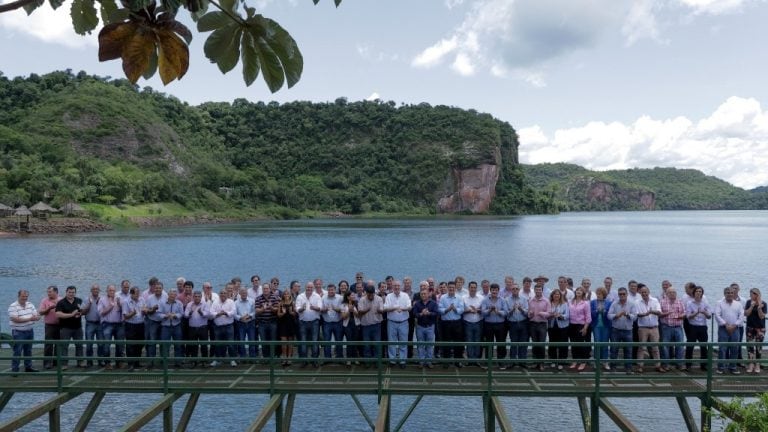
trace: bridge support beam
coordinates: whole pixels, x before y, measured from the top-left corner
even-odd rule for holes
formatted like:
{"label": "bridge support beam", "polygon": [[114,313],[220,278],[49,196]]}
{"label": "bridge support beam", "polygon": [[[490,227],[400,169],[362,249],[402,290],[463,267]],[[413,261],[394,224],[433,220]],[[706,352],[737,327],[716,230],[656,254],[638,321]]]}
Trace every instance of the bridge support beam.
{"label": "bridge support beam", "polygon": [[245,430],[248,432],[256,432],[261,431],[272,416],[281,404],[285,394],[276,394],[265,404],[260,413],[251,425]]}
{"label": "bridge support beam", "polygon": [[388,394],[383,394],[380,399],[377,419],[374,430],[376,432],[389,432],[390,428],[390,406],[391,396]]}
{"label": "bridge support beam", "polygon": [[502,404],[500,400],[497,396],[490,397],[491,405],[495,417],[498,421],[499,426],[502,432],[511,432],[512,430],[511,423]]}
{"label": "bridge support beam", "polygon": [[294,408],[296,396],[295,392],[288,394],[286,403],[283,415],[282,426],[278,432],[290,432],[291,426],[292,416]]}
{"label": "bridge support beam", "polygon": [[74,431],[77,432],[83,432],[86,430],[89,423],[93,417],[101,402],[105,396],[105,392],[98,392],[94,393],[92,397],[79,420],[75,426]]}
{"label": "bridge support beam", "polygon": [[676,397],[677,402],[686,425],[688,432],[697,432],[698,430],[697,426],[694,419],[692,412],[686,398],[684,397]]}
{"label": "bridge support beam", "polygon": [[0,396],[0,413],[3,410],[13,396],[15,392],[5,391],[7,392],[3,392]]}
{"label": "bridge support beam", "polygon": [[623,415],[615,406],[603,398],[598,401],[599,406],[614,422],[623,432],[639,432],[639,429],[632,424],[630,420]]}
{"label": "bridge support beam", "polygon": [[176,428],[176,432],[185,432],[187,429],[190,420],[198,401],[200,397],[200,393],[191,393],[188,399],[184,409],[182,413]]}
{"label": "bridge support beam", "polygon": [[583,426],[585,432],[590,432],[591,430],[590,426],[591,418],[588,404],[587,403],[586,397],[578,397],[578,403],[580,411]]}
{"label": "bridge support beam", "polygon": [[[122,432],[137,432],[150,421],[162,412],[172,409],[173,402],[180,398],[183,395],[179,393],[172,393],[164,396],[157,402],[148,408],[132,420],[121,429]],[[164,415],[164,428],[167,426],[165,422],[165,412]],[[172,429],[172,422],[171,424],[171,429],[165,431],[170,432]]]}
{"label": "bridge support beam", "polygon": [[16,417],[0,425],[0,430],[17,430],[47,413],[49,413],[49,431],[60,431],[60,411],[58,411],[61,405],[80,395],[80,393],[61,393],[56,396],[43,403],[39,404]]}

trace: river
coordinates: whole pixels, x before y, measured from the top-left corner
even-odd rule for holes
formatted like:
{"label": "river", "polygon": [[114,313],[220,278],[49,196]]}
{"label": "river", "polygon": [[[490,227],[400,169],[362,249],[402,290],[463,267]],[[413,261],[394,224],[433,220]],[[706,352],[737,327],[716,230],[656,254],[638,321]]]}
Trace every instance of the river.
{"label": "river", "polygon": [[[664,278],[680,289],[689,280],[704,286],[710,299],[720,299],[722,288],[736,280],[742,287],[768,289],[768,273],[765,269],[768,211],[684,211],[664,212],[570,213],[558,215],[503,218],[353,219],[254,222],[250,223],[0,239],[0,296],[10,305],[18,289],[30,289],[32,302],[38,305],[48,284],[75,285],[83,292],[95,281],[104,286],[127,278],[143,288],[150,276],[157,276],[169,287],[179,275],[196,282],[211,281],[218,287],[235,275],[247,280],[255,273],[264,278],[279,277],[283,288],[292,279],[304,281],[320,277],[327,283],[353,279],[355,272],[363,271],[369,279],[382,280],[387,275],[412,276],[416,284],[430,275],[441,281],[463,274],[468,281],[486,279],[502,284],[505,274],[521,280],[523,276],[547,275],[553,281],[559,275],[592,279],[595,288],[607,274],[615,278],[614,288],[625,285],[630,278],[647,283],[656,294]],[[508,399],[504,399],[514,430],[559,431],[575,430],[581,425],[575,399]],[[293,430],[364,430],[368,427],[348,397],[299,396],[293,422]],[[265,396],[203,396],[190,425],[192,430],[223,429],[241,430],[251,422]],[[426,397],[403,430],[435,430],[436,421],[460,408],[459,424],[441,429],[470,431],[482,428],[481,400],[444,397]],[[673,399],[614,400],[615,404],[643,431],[663,424],[670,430],[682,430],[685,425]],[[153,402],[153,398],[119,395],[107,397],[88,430],[110,431]],[[39,395],[17,395],[0,415],[0,422],[26,408],[22,402],[39,400]],[[65,430],[72,427],[87,401],[79,398],[67,404],[63,414]],[[395,398],[394,420],[408,407],[411,397]],[[0,324],[7,330],[7,309],[0,307]],[[617,430],[607,417],[601,419],[602,430]],[[375,399],[365,398],[371,416],[375,416]],[[34,432],[45,426],[42,420],[26,429]],[[145,430],[159,430],[160,423],[154,423]],[[177,419],[184,404],[176,402]],[[696,413],[699,406],[691,399],[692,408]],[[42,326],[38,328],[35,335],[42,338]]]}

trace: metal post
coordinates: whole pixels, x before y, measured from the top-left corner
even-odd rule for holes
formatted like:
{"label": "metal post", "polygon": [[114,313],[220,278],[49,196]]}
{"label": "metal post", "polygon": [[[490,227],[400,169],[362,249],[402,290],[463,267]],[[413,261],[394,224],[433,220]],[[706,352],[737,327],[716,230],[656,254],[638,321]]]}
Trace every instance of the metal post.
{"label": "metal post", "polygon": [[61,432],[60,415],[60,405],[55,407],[49,411],[49,432]]}
{"label": "metal post", "polygon": [[487,432],[495,432],[495,415],[493,407],[491,403],[490,397],[487,395],[482,396],[484,418],[485,430]]}
{"label": "metal post", "polygon": [[706,393],[701,402],[701,427],[702,431],[707,431],[711,430],[711,411],[712,407],[711,402],[712,398],[713,374],[713,358],[714,344],[710,343],[706,360],[707,364],[707,374]]}
{"label": "metal post", "polygon": [[594,385],[594,392],[591,401],[590,424],[590,430],[593,432],[599,432],[599,404],[601,396],[600,391],[601,372],[600,361],[600,354],[599,343],[592,343],[593,347],[595,368],[594,374],[595,378]]}

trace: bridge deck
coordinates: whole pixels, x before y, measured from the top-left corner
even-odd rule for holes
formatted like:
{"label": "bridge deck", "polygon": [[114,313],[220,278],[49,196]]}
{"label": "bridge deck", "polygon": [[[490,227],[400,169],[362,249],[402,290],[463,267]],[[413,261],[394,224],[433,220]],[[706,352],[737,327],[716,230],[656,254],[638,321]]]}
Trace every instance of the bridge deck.
{"label": "bridge deck", "polygon": [[[484,370],[476,367],[423,369],[411,366],[405,369],[393,368],[384,365],[380,368],[364,368],[359,366],[325,365],[318,368],[279,367],[272,368],[268,365],[242,365],[234,368],[230,367],[187,369],[157,369],[136,371],[70,368],[69,370],[34,373],[22,373],[14,377],[7,375],[0,382],[0,391],[29,392],[152,392],[249,393],[392,394],[477,396],[526,396],[530,397],[591,396],[597,391],[605,397],[704,396],[707,391],[707,374],[703,372],[695,373],[669,372],[664,374],[655,372],[638,375],[627,375],[622,372],[583,372],[565,372],[521,370]],[[768,375],[713,375],[710,395],[735,396],[749,396],[768,391]]]}

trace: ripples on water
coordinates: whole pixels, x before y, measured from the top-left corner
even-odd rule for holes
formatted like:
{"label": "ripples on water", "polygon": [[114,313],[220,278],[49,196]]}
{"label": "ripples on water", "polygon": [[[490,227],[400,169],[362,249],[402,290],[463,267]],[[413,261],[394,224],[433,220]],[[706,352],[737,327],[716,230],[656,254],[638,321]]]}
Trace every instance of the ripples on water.
{"label": "ripples on water", "polygon": [[[379,281],[389,274],[399,277],[410,275],[417,281],[432,275],[441,281],[462,273],[469,280],[488,279],[502,284],[504,276],[568,275],[577,280],[591,276],[595,288],[606,274],[614,277],[616,289],[631,278],[645,282],[657,293],[662,279],[670,279],[678,288],[691,279],[704,286],[710,299],[717,299],[723,286],[737,280],[744,288],[756,286],[768,293],[768,276],[765,272],[765,245],[768,240],[768,212],[760,211],[714,212],[579,213],[511,218],[355,219],[295,221],[268,221],[239,224],[47,236],[18,239],[0,239],[0,296],[9,305],[20,288],[30,289],[33,302],[38,305],[47,285],[77,285],[81,294],[95,281],[104,286],[127,278],[143,288],[148,277],[156,275],[170,287],[180,274],[198,283],[209,280],[220,286],[236,274],[246,280],[255,272],[266,278],[278,275],[284,288],[292,278],[304,281],[320,276],[327,282],[350,279],[358,270]],[[580,415],[575,399],[503,399],[515,431],[564,432],[580,429]],[[480,398],[425,397],[403,430],[473,431],[482,429],[482,408]],[[348,396],[298,396],[292,430],[302,431],[333,430],[345,431],[370,430]],[[254,419],[266,397],[257,395],[203,395],[192,419],[191,430],[243,430]],[[684,430],[684,423],[673,399],[614,399],[610,400],[643,431],[665,425],[667,430]],[[154,395],[108,395],[88,431],[112,431],[158,399]],[[45,396],[19,394],[0,415],[0,420],[7,419]],[[62,414],[66,429],[72,429],[88,400],[83,396],[68,403]],[[397,422],[414,398],[397,396],[393,401],[393,422]],[[375,397],[362,397],[370,415],[376,417]],[[601,413],[601,430],[612,431],[618,429]],[[7,330],[7,308],[0,306],[0,325]],[[174,418],[179,419],[186,397],[176,402]],[[24,430],[37,431],[46,427],[42,419]],[[144,429],[150,431],[161,429],[159,418]],[[438,423],[448,417],[456,419],[456,425]],[[688,400],[694,413],[698,411],[697,399]],[[41,322],[35,335],[43,335]]]}

